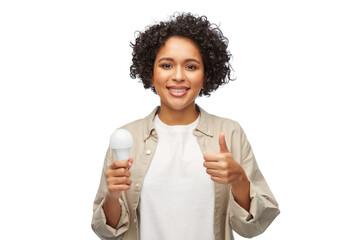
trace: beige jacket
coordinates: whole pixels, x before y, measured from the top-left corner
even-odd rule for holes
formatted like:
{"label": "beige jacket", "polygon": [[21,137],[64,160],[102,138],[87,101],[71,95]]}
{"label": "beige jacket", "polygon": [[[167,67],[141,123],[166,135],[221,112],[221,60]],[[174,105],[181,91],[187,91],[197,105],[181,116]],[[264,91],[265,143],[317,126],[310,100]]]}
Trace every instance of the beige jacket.
{"label": "beige jacket", "polygon": [[[258,167],[250,145],[243,130],[237,122],[209,114],[198,107],[200,114],[198,126],[193,130],[197,138],[203,153],[210,152],[219,152],[219,147],[218,140],[220,132],[224,132],[228,149],[232,154],[235,160],[239,162],[244,169],[250,181],[250,190],[251,204],[249,213],[236,203],[233,196],[229,185],[215,183],[215,198],[214,221],[213,227],[216,240],[233,240],[232,229],[241,236],[250,238],[260,234],[266,229],[279,213],[278,205],[265,180]],[[139,205],[141,188],[143,180],[156,149],[157,141],[157,134],[154,128],[153,120],[159,108],[158,106],[150,115],[145,118],[133,122],[122,127],[130,131],[133,137],[133,146],[130,152],[130,156],[134,158],[134,163],[130,170],[132,183],[131,189],[122,193],[122,197],[119,201],[123,210],[116,230],[106,224],[106,219],[102,206],[107,190],[106,172],[108,166],[114,161],[115,155],[110,147],[107,151],[102,172],[101,180],[100,184],[93,207],[93,212],[92,227],[95,232],[101,239],[108,240],[135,240],[140,239],[139,234],[139,227],[138,223],[139,217],[138,209]]]}

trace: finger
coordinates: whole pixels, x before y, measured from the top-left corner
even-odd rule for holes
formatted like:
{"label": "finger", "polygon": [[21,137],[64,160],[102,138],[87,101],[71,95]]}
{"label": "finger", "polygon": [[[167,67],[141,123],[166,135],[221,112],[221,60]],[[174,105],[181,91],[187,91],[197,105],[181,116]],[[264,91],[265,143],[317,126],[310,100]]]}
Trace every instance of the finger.
{"label": "finger", "polygon": [[132,180],[130,178],[124,177],[115,177],[117,178],[112,178],[108,180],[110,186],[111,185],[130,185],[132,184]]}
{"label": "finger", "polygon": [[112,177],[120,177],[124,176],[126,177],[130,177],[130,171],[126,168],[119,168],[115,169],[111,169],[110,168],[109,173],[108,175]]}
{"label": "finger", "polygon": [[208,169],[220,169],[220,167],[218,163],[219,162],[205,161],[204,160],[203,166]]}
{"label": "finger", "polygon": [[205,161],[219,161],[224,159],[224,157],[222,153],[205,153],[204,156],[203,155]]}
{"label": "finger", "polygon": [[222,132],[221,134],[220,132],[219,139],[220,153],[228,153],[229,151],[226,144],[225,138],[225,134]]}
{"label": "finger", "polygon": [[132,182],[130,178],[124,177],[118,177],[116,178],[112,178],[108,179],[108,183],[109,189],[113,188],[115,186],[119,186],[124,185],[124,186],[126,185],[131,186]]}
{"label": "finger", "polygon": [[127,160],[115,160],[110,166],[111,169],[125,168],[129,167],[129,164]]}
{"label": "finger", "polygon": [[206,169],[206,173],[212,176],[213,177],[223,177],[223,173],[221,171],[213,169]]}
{"label": "finger", "polygon": [[211,180],[213,180],[215,182],[222,184],[226,184],[227,183],[226,179],[220,178],[221,177],[211,176]]}
{"label": "finger", "polygon": [[132,186],[128,185],[124,184],[126,185],[113,185],[109,186],[109,190],[110,192],[125,191],[129,190],[131,187]]}
{"label": "finger", "polygon": [[128,165],[128,169],[130,169],[132,167],[134,160],[133,158],[129,158],[128,163],[129,167]]}

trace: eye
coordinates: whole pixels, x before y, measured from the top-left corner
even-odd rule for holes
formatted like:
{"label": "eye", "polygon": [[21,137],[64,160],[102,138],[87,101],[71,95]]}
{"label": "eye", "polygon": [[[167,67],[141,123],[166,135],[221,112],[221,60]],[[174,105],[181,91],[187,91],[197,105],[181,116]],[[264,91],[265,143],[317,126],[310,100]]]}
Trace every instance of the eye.
{"label": "eye", "polygon": [[165,69],[170,69],[172,66],[169,64],[162,64],[161,67]]}
{"label": "eye", "polygon": [[197,69],[197,67],[193,65],[189,65],[185,67],[188,68],[186,69],[193,70]]}

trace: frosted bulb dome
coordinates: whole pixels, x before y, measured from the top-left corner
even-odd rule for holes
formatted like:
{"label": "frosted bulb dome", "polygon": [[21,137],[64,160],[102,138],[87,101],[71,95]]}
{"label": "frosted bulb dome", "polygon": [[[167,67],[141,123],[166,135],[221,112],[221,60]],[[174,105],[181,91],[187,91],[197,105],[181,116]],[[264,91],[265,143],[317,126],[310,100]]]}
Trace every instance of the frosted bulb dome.
{"label": "frosted bulb dome", "polygon": [[118,129],[111,135],[110,140],[110,147],[113,149],[118,149],[131,148],[133,139],[132,140],[132,136],[129,131],[128,131],[124,129]]}

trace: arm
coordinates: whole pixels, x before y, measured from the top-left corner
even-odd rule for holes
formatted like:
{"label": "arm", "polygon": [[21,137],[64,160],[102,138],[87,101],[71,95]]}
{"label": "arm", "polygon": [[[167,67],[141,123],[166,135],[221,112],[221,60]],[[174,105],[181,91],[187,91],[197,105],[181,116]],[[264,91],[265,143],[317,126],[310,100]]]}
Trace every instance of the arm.
{"label": "arm", "polygon": [[119,199],[111,198],[108,193],[106,196],[102,207],[105,215],[106,217],[106,224],[110,226],[115,229],[120,219],[121,213],[121,206],[118,200]]}
{"label": "arm", "polygon": [[[250,196],[250,183],[245,173],[245,171],[244,173],[240,175],[239,180],[238,180],[231,184],[231,192],[237,204],[242,207],[242,208],[248,212],[250,211],[250,205],[251,201]],[[241,168],[242,172],[244,170]]]}
{"label": "arm", "polygon": [[241,165],[249,181],[249,195],[251,202],[248,210],[244,208],[238,202],[237,196],[240,190],[236,186],[232,185],[230,196],[229,210],[230,210],[229,216],[231,228],[243,237],[253,237],[258,235],[265,231],[266,229],[280,212],[276,201],[259,168],[256,161],[250,145],[243,131],[239,125],[234,132],[232,139],[232,152],[234,157]]}
{"label": "arm", "polygon": [[121,235],[128,229],[129,225],[129,220],[128,211],[124,203],[121,198],[121,190],[117,194],[112,194],[108,186],[108,180],[109,180],[107,176],[109,168],[111,168],[113,159],[112,155],[112,150],[109,148],[106,155],[103,168],[100,184],[93,206],[93,215],[92,222],[91,226],[94,231],[100,238],[100,239],[109,240],[121,239]]}
{"label": "arm", "polygon": [[250,183],[244,170],[238,162],[237,163],[230,151],[228,149],[226,145],[225,136],[223,132],[219,136],[220,153],[210,153],[204,154],[204,165],[207,169],[206,172],[210,175],[212,180],[221,184],[230,184],[232,187],[232,193],[237,203],[238,204],[247,211],[249,211],[251,199],[250,198]]}
{"label": "arm", "polygon": [[107,180],[108,190],[104,201],[103,208],[106,218],[107,222],[105,222],[113,228],[116,228],[120,219],[121,213],[121,206],[119,202],[121,195],[122,191],[129,190],[131,185],[130,174],[129,168],[131,167],[133,160],[131,157],[128,161],[122,161],[118,160],[114,162],[109,166],[106,174]]}

